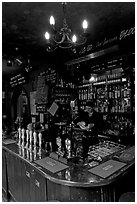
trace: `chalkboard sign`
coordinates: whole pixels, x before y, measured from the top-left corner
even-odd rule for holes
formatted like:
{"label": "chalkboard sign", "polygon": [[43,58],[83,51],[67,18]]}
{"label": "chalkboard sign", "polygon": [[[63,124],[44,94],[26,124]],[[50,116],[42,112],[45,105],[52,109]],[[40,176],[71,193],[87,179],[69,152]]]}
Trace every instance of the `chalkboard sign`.
{"label": "chalkboard sign", "polygon": [[43,73],[39,75],[38,78],[37,82],[36,97],[36,104],[46,104],[48,101],[48,85],[46,84],[45,77],[45,73]]}
{"label": "chalkboard sign", "polygon": [[51,68],[48,68],[48,69],[45,74],[47,84],[55,84],[56,83],[57,75],[55,70]]}
{"label": "chalkboard sign", "polygon": [[20,74],[19,74],[11,78],[10,79],[10,83],[11,87],[14,87],[21,84],[25,84],[26,82],[26,77],[24,75]]}
{"label": "chalkboard sign", "polygon": [[36,107],[36,112],[42,113],[46,112],[46,105],[44,104],[37,104]]}

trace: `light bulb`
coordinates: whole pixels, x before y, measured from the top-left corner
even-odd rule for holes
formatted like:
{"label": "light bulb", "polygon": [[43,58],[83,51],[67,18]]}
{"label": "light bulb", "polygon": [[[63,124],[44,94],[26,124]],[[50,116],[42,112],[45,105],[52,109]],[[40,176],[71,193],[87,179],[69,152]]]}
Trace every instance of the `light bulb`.
{"label": "light bulb", "polygon": [[88,24],[86,20],[84,20],[82,26],[85,31],[88,27]]}
{"label": "light bulb", "polygon": [[53,16],[51,16],[50,19],[50,25],[54,25],[53,26],[55,25],[55,20]]}
{"label": "light bulb", "polygon": [[72,40],[74,43],[78,40],[77,39],[76,35],[73,35]]}
{"label": "light bulb", "polygon": [[91,83],[96,81],[96,77],[93,75],[91,75],[89,81]]}
{"label": "light bulb", "polygon": [[50,36],[51,35],[47,32],[46,31],[45,36],[46,40],[49,40]]}

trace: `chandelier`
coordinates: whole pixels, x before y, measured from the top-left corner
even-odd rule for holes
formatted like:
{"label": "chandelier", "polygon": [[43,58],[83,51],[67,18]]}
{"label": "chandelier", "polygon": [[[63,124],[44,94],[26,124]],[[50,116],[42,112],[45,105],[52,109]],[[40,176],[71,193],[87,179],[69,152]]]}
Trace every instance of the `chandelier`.
{"label": "chandelier", "polygon": [[71,30],[68,26],[66,19],[66,7],[67,3],[65,2],[66,3],[62,3],[63,9],[63,26],[58,32],[55,28],[55,20],[53,16],[50,17],[51,32],[45,32],[45,37],[48,45],[47,50],[49,52],[55,51],[57,48],[68,49],[72,49],[74,53],[76,50],[75,51],[76,46],[79,46],[85,44],[87,40],[88,34],[87,32],[88,24],[86,20],[84,20],[82,25],[83,29],[83,31],[81,35],[79,37],[79,41],[74,33],[73,36]]}

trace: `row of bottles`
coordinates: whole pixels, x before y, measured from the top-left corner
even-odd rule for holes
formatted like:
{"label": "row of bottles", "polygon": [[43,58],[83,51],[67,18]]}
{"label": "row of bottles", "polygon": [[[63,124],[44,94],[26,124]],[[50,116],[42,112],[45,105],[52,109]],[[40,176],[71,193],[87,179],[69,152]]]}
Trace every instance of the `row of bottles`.
{"label": "row of bottles", "polygon": [[77,87],[76,86],[74,83],[70,82],[68,82],[64,81],[62,77],[60,78],[59,78],[57,83],[56,86],[56,87],[69,88],[73,89]]}
{"label": "row of bottles", "polygon": [[111,100],[103,99],[105,100],[97,99],[95,103],[96,109],[98,112],[107,113],[124,113],[131,112],[131,100],[129,99],[115,100]]}
{"label": "row of bottles", "polygon": [[104,113],[108,113],[108,101],[106,100],[101,101],[103,100],[97,100],[95,105],[96,107],[96,111],[99,112]]}
{"label": "row of bottles", "polygon": [[124,56],[117,57],[112,59],[101,61],[92,65],[91,68],[91,70],[95,70],[96,72],[96,73],[100,71],[101,70],[112,70],[116,69],[114,70],[118,69],[117,70],[121,68],[124,64],[126,60],[126,56],[122,55]]}
{"label": "row of bottles", "polygon": [[114,115],[108,118],[107,119],[108,123],[107,127],[104,132],[104,133],[108,134],[112,134],[112,130],[113,132],[113,134],[118,135],[120,132],[120,135],[129,136],[131,133],[132,135],[133,128],[133,124],[131,118],[128,118],[124,116],[120,116]]}
{"label": "row of bottles", "polygon": [[107,81],[114,80],[121,78],[121,72],[117,73],[115,73],[107,75]]}
{"label": "row of bottles", "polygon": [[86,103],[85,101],[92,99],[93,100],[97,103],[96,104],[97,111],[102,112],[122,112],[127,112],[131,111],[131,89],[129,81],[128,83],[123,82],[125,83],[115,84],[107,84],[98,86],[92,85],[88,86],[84,86],[78,90],[79,98],[79,99],[81,103],[81,107],[85,105]]}
{"label": "row of bottles", "polygon": [[84,88],[86,89],[79,89],[78,92],[79,100],[88,100],[89,99],[89,95],[90,93],[88,88]]}
{"label": "row of bottles", "polygon": [[130,98],[131,96],[131,90],[130,86],[127,86],[127,84],[121,84],[117,85],[114,85],[116,86],[112,85],[108,86],[108,98],[112,99],[125,98]]}
{"label": "row of bottles", "polygon": [[103,75],[96,77],[96,82],[93,83],[93,85],[109,84],[114,84],[120,82],[121,82],[122,78],[122,76],[121,72],[117,72],[119,73],[108,73],[110,74]]}
{"label": "row of bottles", "polygon": [[71,98],[74,98],[72,97],[76,94],[77,86],[72,82],[67,82],[64,80],[63,79],[61,76],[60,78],[58,78],[57,82],[56,87],[54,87],[53,91],[53,95],[51,96],[55,99],[53,100],[59,104],[70,104]]}
{"label": "row of bottles", "polygon": [[56,98],[54,101],[60,104],[66,104],[70,103],[70,99],[68,98]]}
{"label": "row of bottles", "polygon": [[57,87],[54,91],[54,94],[55,102],[58,102],[60,104],[65,104],[66,102],[66,104],[70,103],[70,100],[72,93],[69,89]]}
{"label": "row of bottles", "polygon": [[93,85],[92,87],[91,85],[89,86],[83,87],[78,89],[79,100],[86,100],[99,98],[101,99],[102,97],[102,99],[106,98],[115,99],[123,97],[126,98],[126,97],[130,97],[131,91],[131,89],[125,84],[108,85],[104,84],[105,85],[97,86]]}
{"label": "row of bottles", "polygon": [[65,89],[56,89],[55,92],[56,97],[64,97],[62,98],[66,97],[70,97],[71,93],[67,92],[69,91]]}
{"label": "row of bottles", "polygon": [[106,128],[105,127],[103,133],[107,135],[126,136],[132,135],[134,130],[134,125],[133,118],[131,118],[132,109],[134,111],[134,99],[134,95],[132,96],[134,93],[134,88],[131,83],[130,78],[126,78],[122,76],[122,73],[112,73],[114,74],[109,74],[102,76],[97,77],[96,82],[95,82],[91,84],[84,84],[83,86],[79,87],[79,96],[80,104],[82,109],[85,109],[86,101],[90,99],[94,100],[95,102],[96,111],[102,113],[103,115],[104,120],[109,123],[108,124]]}

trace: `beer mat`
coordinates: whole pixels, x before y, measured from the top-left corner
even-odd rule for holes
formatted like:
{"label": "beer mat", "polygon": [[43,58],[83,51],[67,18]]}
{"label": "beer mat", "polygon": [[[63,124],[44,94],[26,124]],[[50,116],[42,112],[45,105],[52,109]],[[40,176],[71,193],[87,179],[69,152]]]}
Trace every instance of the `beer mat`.
{"label": "beer mat", "polygon": [[2,140],[2,143],[7,145],[8,144],[16,143],[16,141],[11,139],[6,139]]}
{"label": "beer mat", "polygon": [[45,157],[47,158],[44,158],[40,160],[35,161],[35,163],[36,163],[41,166],[53,173],[55,173],[65,169],[69,167],[68,166],[51,158],[49,157]]}
{"label": "beer mat", "polygon": [[100,164],[100,165],[88,170],[90,172],[94,174],[103,178],[106,178],[113,174],[120,169],[126,165],[125,163],[113,160],[107,160],[109,161],[102,163],[104,164]]}
{"label": "beer mat", "polygon": [[135,159],[135,146],[130,147],[129,149],[125,149],[123,153],[119,156],[119,159],[125,162],[131,161]]}

